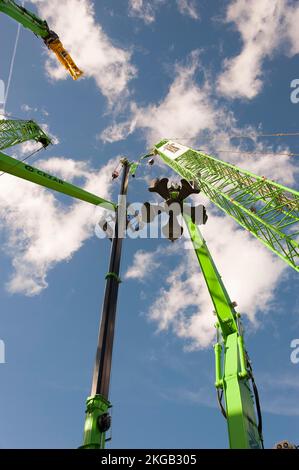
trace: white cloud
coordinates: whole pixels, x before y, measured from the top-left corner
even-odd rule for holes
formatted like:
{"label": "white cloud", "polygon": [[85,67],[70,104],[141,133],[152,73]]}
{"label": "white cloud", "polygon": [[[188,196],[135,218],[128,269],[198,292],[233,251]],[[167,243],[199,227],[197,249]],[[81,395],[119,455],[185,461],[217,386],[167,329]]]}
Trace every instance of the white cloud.
{"label": "white cloud", "polygon": [[[294,375],[286,375],[276,370],[277,379],[273,379],[273,374],[271,378],[264,374],[256,374],[256,382],[258,386],[263,415],[268,413],[280,416],[299,416],[298,391],[298,381]],[[204,385],[195,389],[179,388],[167,388],[163,390],[159,389],[158,391],[163,399],[179,402],[188,402],[194,405],[204,405],[213,408],[217,407],[217,403],[212,392],[213,390],[212,386]]]}
{"label": "white cloud", "polygon": [[34,108],[30,106],[27,104],[22,104],[21,106],[21,110],[25,112],[38,112],[38,108]]}
{"label": "white cloud", "polygon": [[[186,65],[179,64],[175,66],[175,76],[165,97],[157,104],[150,104],[144,107],[139,107],[136,103],[132,103],[129,120],[122,122],[115,122],[101,133],[100,138],[107,143],[122,140],[134,132],[140,131],[150,148],[164,138],[174,139],[190,146],[200,147],[208,152],[217,154],[217,149],[227,151],[221,154],[221,158],[255,173],[278,181],[283,184],[294,185],[294,178],[298,170],[294,164],[291,156],[276,156],[277,153],[285,153],[289,150],[286,146],[272,147],[258,140],[258,131],[252,127],[246,126],[240,129],[233,113],[215,101],[208,79],[204,78],[200,85],[195,79],[200,68],[200,55],[198,51],[193,51],[190,55]],[[250,155],[242,152],[242,148],[232,142],[229,136],[244,135],[251,136],[251,149],[257,155]]]}
{"label": "white cloud", "polygon": [[184,15],[190,16],[193,19],[197,20],[200,18],[196,4],[197,3],[193,0],[177,0],[178,8],[180,13]]}
{"label": "white cloud", "polygon": [[[286,268],[285,264],[278,258],[273,255],[248,233],[241,229],[236,229],[235,222],[228,217],[221,217],[213,213],[210,217],[208,223],[202,231],[207,241],[214,260],[224,282],[232,301],[237,301],[239,311],[247,316],[256,327],[258,323],[258,314],[267,313],[271,308],[275,294],[275,290]],[[215,336],[214,324],[216,319],[213,315],[214,308],[194,253],[192,248],[186,250],[180,241],[181,260],[177,268],[170,274],[166,281],[167,286],[161,289],[151,307],[149,313],[149,318],[157,323],[159,331],[171,329],[178,337],[188,340],[188,348],[201,348],[209,346]],[[179,258],[177,249],[176,257]]]}
{"label": "white cloud", "polygon": [[[165,137],[180,138],[185,137],[183,143],[197,147],[208,146],[210,153],[215,148],[226,148],[232,152],[223,154],[223,159],[256,173],[289,185],[294,184],[296,174],[298,170],[290,157],[263,156],[263,152],[268,153],[289,150],[285,148],[274,149],[258,141],[256,130],[248,126],[240,130],[233,114],[215,102],[210,87],[205,79],[200,86],[195,79],[199,66],[199,55],[196,51],[191,56],[186,66],[176,66],[176,74],[165,97],[158,103],[141,108],[134,104],[131,109],[132,115],[130,119],[105,131],[102,137],[107,140],[118,140],[137,130],[141,130],[148,144],[151,145]],[[257,240],[227,216],[221,217],[214,211],[210,212],[210,217],[204,231],[205,237],[232,299],[237,301],[240,311],[248,316],[254,325],[258,325],[259,315],[269,310],[275,298],[275,291],[287,266]],[[149,311],[149,316],[158,326],[159,330],[172,329],[177,336],[188,341],[190,347],[205,347],[210,344],[215,334],[214,327],[213,307],[207,290],[192,251],[183,252],[181,265],[167,278],[167,285],[160,292]],[[232,144],[229,134],[238,135],[243,134],[252,136],[251,146],[260,156],[243,154],[241,149]],[[156,261],[155,254],[148,254],[147,263]],[[138,272],[138,278],[142,280],[142,272]],[[205,203],[205,199],[200,195],[200,200]],[[232,153],[237,150],[241,153]]]}
{"label": "white cloud", "polygon": [[285,9],[285,14],[287,27],[286,27],[289,38],[291,48],[289,52],[290,56],[295,55],[299,53],[299,32],[298,28],[299,16],[299,8],[298,4],[295,3],[293,8],[291,7]]}
{"label": "white cloud", "polygon": [[[139,18],[143,20],[145,24],[149,25],[155,22],[158,8],[164,4],[170,1],[168,0],[129,0],[129,14],[130,16]],[[199,20],[199,15],[195,0],[176,0],[178,10],[182,15],[186,15],[194,19]]]}
{"label": "white cloud", "polygon": [[[226,114],[226,118],[222,121],[226,109],[221,110],[218,110],[219,116],[217,129],[210,134],[208,132],[199,147],[211,155],[215,155],[223,160],[252,172],[260,176],[264,176],[289,186],[294,186],[296,176],[299,172],[298,168],[293,157],[285,155],[290,152],[289,147],[281,145],[274,147],[258,139],[259,132],[251,126],[238,127],[235,117],[228,112]],[[233,141],[230,136],[235,136],[242,135],[250,136],[250,145],[251,149],[249,153],[242,153],[242,148],[237,140]]]}
{"label": "white cloud", "polygon": [[[8,175],[2,175],[1,180],[1,190],[0,213],[1,225],[6,237],[5,252],[11,256],[14,271],[7,286],[8,290],[13,293],[23,293],[27,295],[36,295],[43,289],[47,287],[46,275],[58,262],[69,260],[72,256],[92,234],[96,218],[95,208],[90,204],[82,202],[74,202],[67,207],[58,202],[53,193],[41,187]],[[87,163],[60,158],[51,158],[40,163],[39,167],[71,181],[75,178],[85,179],[85,189],[98,195],[98,188],[102,188],[100,196],[107,198],[109,194],[111,181],[111,173],[116,163],[110,162],[97,173],[89,167]]]}
{"label": "white cloud", "polygon": [[40,108],[34,107],[29,106],[31,105],[26,104],[22,104],[21,106],[21,110],[26,113],[36,113],[40,112],[43,116],[48,117],[49,115],[48,111],[44,108],[38,109]]}
{"label": "white cloud", "polygon": [[299,6],[286,0],[235,0],[229,4],[226,14],[226,22],[234,24],[241,36],[243,44],[241,52],[237,56],[225,59],[223,72],[218,81],[219,91],[229,98],[242,98],[253,99],[263,88],[263,66],[265,59],[270,57],[285,44],[285,49],[291,56],[299,53],[299,34],[298,30]]}
{"label": "white cloud", "polygon": [[299,384],[298,375],[276,370],[275,376],[267,374],[259,374],[257,377],[257,381],[261,393],[261,397],[263,412],[284,416],[299,416],[298,394],[299,388]]}
{"label": "white cloud", "polygon": [[298,394],[299,388],[299,375],[287,373],[280,371],[275,376],[267,374],[264,374],[259,377],[259,381],[264,388],[267,389],[275,388],[278,390],[295,390]]}
{"label": "white cloud", "polygon": [[166,0],[155,0],[150,2],[146,0],[129,0],[129,16],[136,17],[141,19],[147,24],[153,23],[155,20],[156,10],[159,5]]}
{"label": "white cloud", "polygon": [[[200,195],[194,199],[206,204],[209,215],[208,223],[201,230],[232,301],[236,301],[238,305],[238,311],[248,317],[254,327],[258,327],[262,315],[267,314],[275,305],[275,296],[279,284],[289,268],[282,260],[271,252],[248,232],[238,226],[234,220],[227,216],[220,216],[204,196]],[[186,250],[181,242],[176,242],[176,269],[172,271],[166,280],[166,285],[157,293],[149,310],[148,317],[158,325],[158,331],[170,330],[176,335],[186,341],[189,349],[206,347],[210,345],[215,336],[214,324],[216,319],[213,315],[214,308],[203,277],[192,248]],[[277,168],[268,159],[268,172],[281,175],[280,180],[293,180],[295,171],[290,162],[285,162],[286,173],[282,176],[284,162],[276,160]],[[158,276],[158,270],[154,270],[157,257],[155,252],[148,254],[146,260],[151,269],[152,276]],[[163,266],[165,257],[162,249],[159,253],[159,262]],[[144,278],[142,268],[135,277],[140,281]],[[253,169],[260,166],[266,168],[258,161],[252,163]],[[244,168],[247,162],[242,159]]]}
{"label": "white cloud", "polygon": [[135,253],[132,264],[125,274],[125,279],[133,279],[142,280],[149,276],[153,270],[157,269],[161,265],[155,259],[157,253],[145,252],[144,250],[140,250]]}
{"label": "white cloud", "polygon": [[[110,104],[128,95],[128,85],[131,79],[136,76],[136,69],[131,63],[131,52],[123,48],[115,46],[95,18],[94,5],[91,0],[54,0],[50,2],[42,0],[30,0],[37,5],[39,15],[47,20],[51,29],[57,33],[79,67],[84,71],[85,77],[93,77],[102,94],[108,99]],[[56,80],[65,79],[67,75],[64,69],[57,61],[53,54],[49,54],[46,65],[49,75]]]}
{"label": "white cloud", "polygon": [[198,51],[194,51],[189,57],[187,66],[178,65],[174,66],[176,74],[175,78],[165,98],[158,104],[152,104],[145,107],[139,107],[135,102],[131,106],[131,116],[129,120],[123,123],[115,123],[102,132],[101,137],[105,142],[111,142],[123,139],[138,129],[141,129],[144,134],[148,144],[152,145],[165,137],[179,139],[188,139],[192,143],[202,130],[207,128],[211,129],[216,127],[216,123],[215,118],[217,114],[209,97],[209,87],[207,82],[201,87],[195,82],[195,75],[199,67],[199,55]]}

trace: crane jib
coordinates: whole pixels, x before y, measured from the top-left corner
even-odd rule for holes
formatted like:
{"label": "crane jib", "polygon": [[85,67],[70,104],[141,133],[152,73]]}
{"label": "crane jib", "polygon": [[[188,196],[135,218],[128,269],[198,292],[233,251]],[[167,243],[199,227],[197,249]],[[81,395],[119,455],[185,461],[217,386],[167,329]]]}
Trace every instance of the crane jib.
{"label": "crane jib", "polygon": [[212,202],[254,236],[297,271],[299,271],[299,192],[294,189],[286,187],[263,176],[259,176],[201,151],[193,149],[174,141],[165,139],[154,146],[153,153],[159,155],[165,163],[177,173],[188,181],[196,182],[205,196]]}
{"label": "crane jib", "polygon": [[53,181],[62,185],[64,185],[64,181],[54,176],[43,171],[37,169],[29,165],[25,165],[24,169],[28,171],[31,173],[35,173],[40,176],[47,178],[52,181]]}

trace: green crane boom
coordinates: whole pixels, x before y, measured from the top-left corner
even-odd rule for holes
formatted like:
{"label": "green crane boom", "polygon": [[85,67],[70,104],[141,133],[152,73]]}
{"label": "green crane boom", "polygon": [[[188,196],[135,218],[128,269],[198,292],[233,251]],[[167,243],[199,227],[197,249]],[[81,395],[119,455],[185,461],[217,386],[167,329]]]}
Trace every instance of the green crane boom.
{"label": "green crane boom", "polygon": [[0,120],[0,150],[2,150],[21,143],[29,140],[33,140],[40,143],[45,147],[51,144],[51,139],[47,135],[34,121],[30,120]]}
{"label": "green crane boom", "polygon": [[80,188],[40,169],[36,168],[4,154],[0,151],[0,171],[7,173],[34,183],[47,188],[94,205],[99,206],[112,211],[116,211],[116,205],[113,203]]}
{"label": "green crane boom", "polygon": [[[222,332],[223,345],[219,340],[219,334],[217,334],[218,340],[214,347],[215,352],[216,386],[219,399],[221,404],[219,393],[224,393],[225,401],[225,408],[223,412],[227,420],[230,448],[235,449],[257,449],[263,447],[263,442],[259,401],[250,363],[245,349],[242,329],[240,321],[240,316],[235,310],[235,304],[231,301],[204,239],[197,226],[192,221],[190,216],[184,215],[185,220],[195,252],[214,306],[218,321],[216,328]],[[257,406],[259,420],[259,424],[257,424],[255,405]],[[252,397],[255,392],[255,403]]]}
{"label": "green crane boom", "polygon": [[[7,173],[45,187],[59,192],[80,200],[114,211],[117,209],[115,204],[80,188],[42,170],[34,167],[0,152],[0,171]],[[29,140],[34,140],[42,143],[43,147],[49,145],[51,140],[34,121],[0,121],[0,148],[1,150]]]}
{"label": "green crane boom", "polygon": [[[294,225],[298,220],[298,193],[282,186],[191,149],[169,141],[163,141],[155,146],[155,153],[160,154],[164,161],[177,172],[190,181],[196,181],[204,193],[223,210],[233,217],[243,226],[260,239],[276,253],[298,270],[298,233],[294,229]],[[215,345],[216,385],[219,400],[227,422],[231,448],[263,448],[263,443],[259,402],[250,362],[245,347],[240,315],[235,311],[235,304],[231,301],[205,242],[198,228],[189,215],[184,215],[197,258],[204,276],[217,316],[217,341]],[[118,206],[43,171],[19,161],[0,152],[0,170],[79,199],[114,210]],[[84,447],[104,447],[105,432],[109,424],[107,413],[110,403],[97,395],[88,403]],[[0,150],[31,139],[48,146],[50,140],[33,121],[11,122],[0,123]],[[221,403],[222,393],[225,398],[225,409]],[[249,225],[250,215],[256,225]],[[109,276],[115,276],[115,272],[109,272]],[[272,245],[266,235],[273,241]],[[223,337],[220,341],[219,331]]]}
{"label": "green crane boom", "polygon": [[0,0],[0,11],[6,14],[21,24],[26,28],[31,30],[36,35],[42,38],[47,47],[55,53],[59,61],[68,71],[74,80],[77,80],[83,73],[76,65],[70,55],[64,48],[58,36],[55,32],[51,31],[46,21],[41,19],[36,15],[12,0]]}
{"label": "green crane boom", "polygon": [[12,0],[0,0],[0,11],[1,11],[20,23],[26,28],[31,30],[35,34],[40,37],[44,39],[49,36],[50,32],[48,25],[46,21],[41,19],[36,15],[23,7]]}
{"label": "green crane boom", "polygon": [[[174,218],[178,219],[178,203],[181,210],[202,272],[217,316],[217,342],[215,346],[216,387],[219,404],[227,421],[230,445],[231,449],[258,449],[263,447],[262,422],[258,396],[248,355],[245,349],[242,327],[239,314],[235,311],[236,303],[231,301],[223,282],[205,242],[196,224],[195,211],[188,210],[183,201],[192,194],[199,194],[199,189],[196,185],[188,183],[185,179],[181,181],[181,185],[170,184],[168,178],[156,179],[154,183],[149,189],[150,193],[158,193],[166,202],[169,220],[163,231],[172,242],[178,238],[173,229]],[[207,219],[204,209],[200,223],[205,224]],[[145,219],[148,223],[152,222],[152,217],[147,215]],[[222,403],[223,393],[225,398],[225,408]],[[258,425],[256,417],[256,409],[258,417]],[[164,210],[160,208],[160,215]],[[179,229],[177,233],[183,233]]]}
{"label": "green crane boom", "polygon": [[264,177],[260,177],[254,174],[201,152],[168,140],[164,140],[154,146],[154,153],[159,154],[165,163],[175,171],[189,181],[196,181],[203,193],[223,211],[232,217],[240,224],[296,270],[299,271],[299,192],[280,185]]}
{"label": "green crane boom", "polygon": [[[119,212],[126,214],[126,204],[123,199],[119,206],[64,181],[59,178],[6,155],[0,152],[0,170],[7,173],[70,196],[116,212],[116,223],[115,236],[112,242],[112,246],[109,272],[106,276],[105,300],[103,306],[102,318],[95,364],[91,397],[87,399],[86,420],[84,430],[84,443],[82,448],[104,448],[106,441],[106,433],[110,427],[109,409],[112,406],[108,399],[114,334],[114,329],[117,301],[118,286],[120,281],[119,276],[122,241],[122,225],[119,219]],[[50,144],[51,140],[34,121],[0,121],[0,150],[4,149],[29,140],[34,140],[40,142],[45,146]],[[127,192],[131,164],[124,158],[121,163],[123,167],[123,178],[121,192],[123,197]]]}

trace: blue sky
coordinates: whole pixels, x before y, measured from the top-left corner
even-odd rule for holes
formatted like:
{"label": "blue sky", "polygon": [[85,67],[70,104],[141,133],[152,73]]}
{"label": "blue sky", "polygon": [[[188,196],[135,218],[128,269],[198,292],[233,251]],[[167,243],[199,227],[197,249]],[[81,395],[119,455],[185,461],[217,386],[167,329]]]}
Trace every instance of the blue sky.
{"label": "blue sky", "polygon": [[[298,132],[299,104],[290,103],[290,82],[298,77],[299,35],[297,29],[299,9],[295,2],[283,0],[190,1],[160,0],[148,2],[105,0],[94,2],[88,0],[44,1],[36,0],[25,4],[48,20],[85,74],[84,79],[74,83],[47,53],[41,42],[27,30],[21,32],[6,109],[11,115],[25,119],[33,118],[55,136],[57,144],[39,155],[35,164],[85,187],[97,194],[116,199],[120,183],[111,183],[110,176],[121,154],[135,160],[163,137],[176,138],[186,144],[206,149],[224,159],[293,187],[298,188],[298,163],[296,158],[273,155],[280,152],[298,152],[298,138],[259,139],[258,132]],[[109,240],[98,240],[93,232],[98,215],[93,208],[5,175],[0,178],[1,258],[0,282],[1,312],[0,338],[5,342],[6,363],[1,365],[0,448],[74,448],[81,444],[84,420],[85,400],[89,393],[98,331],[99,318],[109,254]],[[228,442],[225,423],[217,407],[214,386],[214,364],[212,344],[214,340],[212,308],[202,279],[191,253],[185,251],[180,243],[171,248],[166,240],[127,240],[124,249],[111,387],[111,400],[113,404],[112,448],[227,448]],[[238,302],[246,328],[246,342],[253,364],[262,404],[266,448],[285,438],[299,443],[299,364],[292,364],[290,342],[299,335],[297,274],[229,219],[207,204],[210,218],[203,232],[231,296]],[[0,79],[7,81],[17,24],[1,14],[0,42],[5,45],[1,52]],[[162,166],[142,170],[131,183],[129,201],[148,201],[147,181],[157,175],[169,175],[169,170]],[[9,152],[20,157],[30,153],[32,145]],[[229,136],[249,133],[253,139],[241,142]],[[256,156],[241,154],[242,150],[261,152]],[[216,152],[228,148],[231,154]]]}

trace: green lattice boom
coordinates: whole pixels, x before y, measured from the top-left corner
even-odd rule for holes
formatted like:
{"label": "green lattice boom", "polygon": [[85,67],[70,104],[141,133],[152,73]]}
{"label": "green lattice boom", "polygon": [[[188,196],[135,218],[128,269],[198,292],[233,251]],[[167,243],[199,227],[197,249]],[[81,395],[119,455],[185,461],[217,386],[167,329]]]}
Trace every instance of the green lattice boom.
{"label": "green lattice boom", "polygon": [[250,232],[297,271],[299,270],[299,192],[283,186],[268,179],[254,174],[201,152],[168,140],[164,140],[154,146],[154,152],[160,155],[164,162],[180,175],[190,181],[196,181],[205,195],[222,210],[237,221],[240,225]]}
{"label": "green lattice boom", "polygon": [[[113,203],[91,193],[79,187],[65,181],[38,168],[28,165],[27,158],[22,161],[11,157],[5,154],[0,151],[0,171],[20,178],[67,195],[76,199],[82,200],[94,205],[103,207],[114,212],[117,206]],[[19,144],[23,142],[33,140],[40,143],[45,147],[51,143],[51,140],[34,121],[14,121],[0,120],[0,150]]]}
{"label": "green lattice boom", "polygon": [[0,120],[0,150],[2,150],[24,142],[29,140],[33,140],[40,143],[45,147],[51,144],[51,140],[45,133],[34,121],[28,120]]}

